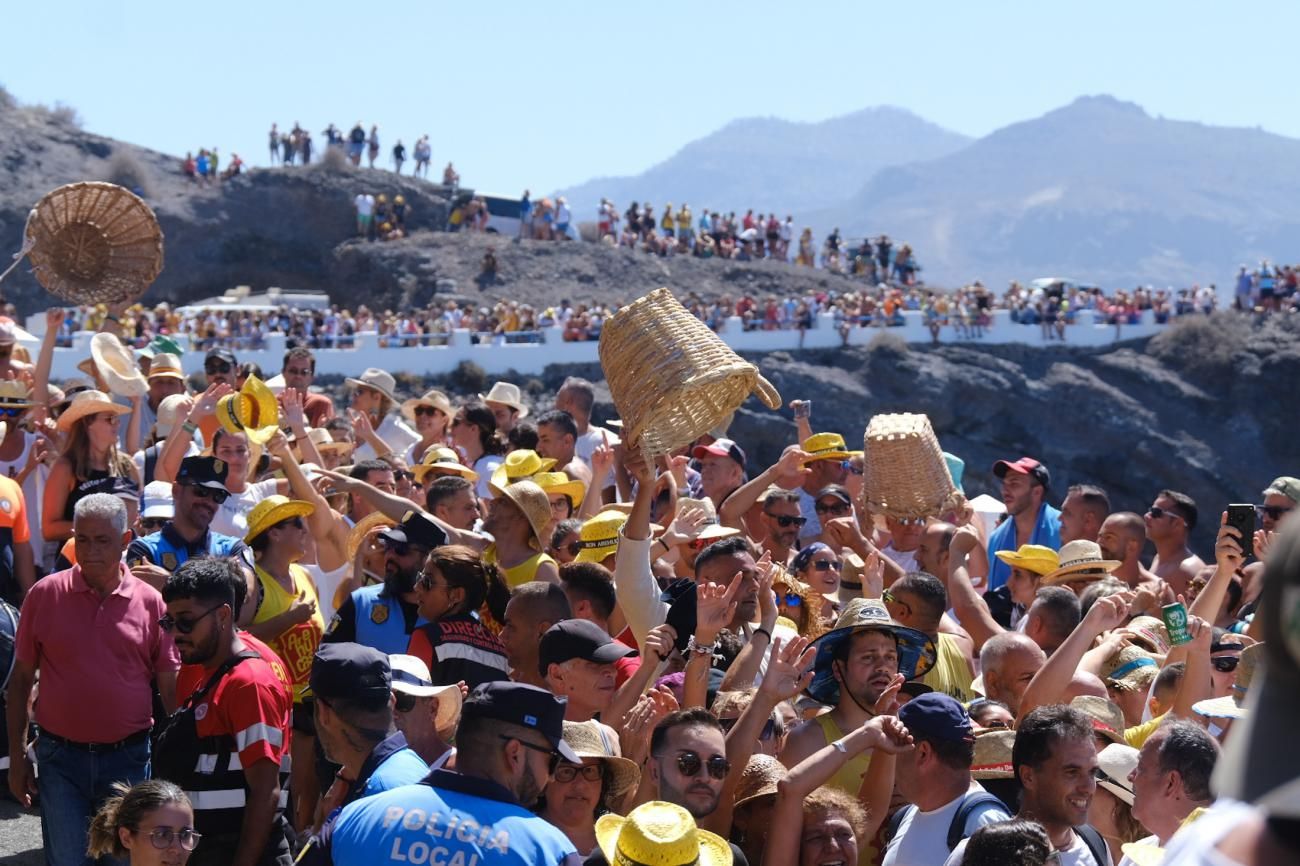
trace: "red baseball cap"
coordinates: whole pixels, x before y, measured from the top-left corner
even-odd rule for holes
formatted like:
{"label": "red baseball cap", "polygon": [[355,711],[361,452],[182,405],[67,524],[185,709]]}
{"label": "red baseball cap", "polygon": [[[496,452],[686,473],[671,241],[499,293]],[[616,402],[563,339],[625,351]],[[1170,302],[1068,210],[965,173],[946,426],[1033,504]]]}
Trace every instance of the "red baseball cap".
{"label": "red baseball cap", "polygon": [[692,452],[692,457],[698,459],[709,456],[729,457],[743,468],[746,464],[746,454],[733,440],[721,438],[714,440],[713,444],[696,446]]}
{"label": "red baseball cap", "polygon": [[1050,475],[1046,467],[1034,458],[1023,456],[1015,461],[999,460],[994,464],[992,469],[994,476],[1000,479],[1004,478],[1008,471],[1012,471],[1032,476],[1036,480],[1044,487],[1050,486]]}

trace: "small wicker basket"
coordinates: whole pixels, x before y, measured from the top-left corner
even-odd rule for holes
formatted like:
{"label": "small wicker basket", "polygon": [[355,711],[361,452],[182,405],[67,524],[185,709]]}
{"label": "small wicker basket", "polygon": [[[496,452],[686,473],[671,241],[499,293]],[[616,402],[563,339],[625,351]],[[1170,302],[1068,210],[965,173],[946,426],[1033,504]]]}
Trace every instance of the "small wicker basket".
{"label": "small wicker basket", "polygon": [[715,428],[755,391],[767,406],[776,410],[781,404],[780,395],[752,364],[744,360],[678,301],[667,288],[657,289],[617,311],[603,326],[598,352],[612,397],[624,424],[624,439],[650,458],[665,455]]}
{"label": "small wicker basket", "polygon": [[27,222],[25,244],[37,281],[55,296],[79,304],[112,303],[132,300],[143,294],[163,268],[163,235],[154,212],[143,200],[120,186],[102,182],[80,182],[59,187],[42,198],[31,212]]}
{"label": "small wicker basket", "polygon": [[896,519],[911,519],[936,516],[952,506],[957,492],[928,416],[921,414],[882,414],[872,417],[866,429],[864,438],[865,464],[865,499],[870,511]]}

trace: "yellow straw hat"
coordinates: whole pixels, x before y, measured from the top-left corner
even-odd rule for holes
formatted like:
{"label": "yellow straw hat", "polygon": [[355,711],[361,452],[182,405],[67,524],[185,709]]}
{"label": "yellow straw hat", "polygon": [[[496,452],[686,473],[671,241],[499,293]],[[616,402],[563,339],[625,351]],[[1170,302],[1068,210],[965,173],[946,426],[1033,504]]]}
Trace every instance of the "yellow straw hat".
{"label": "yellow straw hat", "polygon": [[819,433],[810,437],[802,443],[801,449],[809,455],[804,463],[831,459],[847,459],[853,454],[847,449],[844,437],[836,433]]}
{"label": "yellow straw hat", "polygon": [[346,543],[348,560],[349,564],[354,560],[364,537],[370,530],[377,526],[392,527],[397,526],[397,521],[380,512],[376,511],[363,518],[355,524],[349,532]]}
{"label": "yellow straw hat", "polygon": [[596,820],[595,833],[599,847],[610,864],[639,864],[643,866],[731,866],[733,858],[729,843],[720,836],[698,828],[690,813],[681,806],[661,801],[651,801],[634,808],[626,818],[609,812]]}
{"label": "yellow straw hat", "polygon": [[279,406],[274,394],[266,384],[255,376],[250,375],[239,392],[226,395],[219,399],[215,412],[221,426],[230,433],[246,433],[250,441],[260,445],[266,444],[279,429]]}
{"label": "yellow straw hat", "polygon": [[995,555],[1003,562],[1014,568],[1019,568],[1042,576],[1055,571],[1060,567],[1059,557],[1056,551],[1042,545],[1024,544],[1015,551],[997,551]]}
{"label": "yellow straw hat", "polygon": [[579,533],[579,543],[581,548],[574,560],[580,562],[601,562],[616,552],[621,528],[628,519],[628,514],[619,511],[605,510],[584,522]]}
{"label": "yellow straw hat", "polygon": [[586,490],[585,485],[580,481],[571,479],[565,472],[538,472],[530,478],[549,496],[558,494],[567,496],[575,510],[582,504]]}
{"label": "yellow straw hat", "polygon": [[117,415],[127,414],[131,411],[128,407],[112,402],[108,395],[98,390],[88,390],[77,393],[73,396],[68,406],[59,417],[56,427],[63,432],[69,431],[75,422],[85,417],[100,413],[111,413]]}
{"label": "yellow straw hat", "polygon": [[130,397],[142,396],[148,392],[148,384],[140,370],[133,353],[122,344],[116,335],[109,333],[97,333],[92,337],[90,347],[93,362],[101,377],[112,393]]}
{"label": "yellow straw hat", "polygon": [[455,450],[444,446],[429,449],[420,464],[412,467],[412,471],[419,483],[424,484],[427,476],[436,470],[458,475],[472,482],[477,482],[479,477],[477,472],[461,463]]}
{"label": "yellow straw hat", "polygon": [[273,494],[257,504],[248,514],[248,530],[244,538],[244,543],[250,543],[263,533],[277,524],[294,517],[312,515],[316,507],[311,503],[299,500],[294,500],[284,495]]}
{"label": "yellow straw hat", "polygon": [[555,464],[555,459],[543,458],[533,450],[526,449],[509,452],[502,463],[493,471],[490,482],[495,489],[503,488],[508,484],[530,478],[538,473],[550,470]]}

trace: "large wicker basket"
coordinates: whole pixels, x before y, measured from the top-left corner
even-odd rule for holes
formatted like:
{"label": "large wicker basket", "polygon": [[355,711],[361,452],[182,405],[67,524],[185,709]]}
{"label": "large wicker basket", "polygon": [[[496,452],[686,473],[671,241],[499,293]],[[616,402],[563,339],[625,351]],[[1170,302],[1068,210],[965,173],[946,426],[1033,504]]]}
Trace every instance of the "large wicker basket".
{"label": "large wicker basket", "polygon": [[939,515],[953,505],[956,490],[937,438],[927,416],[923,414],[883,414],[872,417],[866,429],[864,439],[865,465],[865,500],[871,511],[896,519],[913,519]]}
{"label": "large wicker basket", "polygon": [[77,304],[112,303],[138,299],[159,274],[163,263],[163,236],[155,214],[143,200],[120,186],[102,182],[80,182],[59,187],[42,198],[29,215],[26,228],[26,247],[38,282],[54,295]]}
{"label": "large wicker basket", "polygon": [[770,409],[781,406],[781,397],[754,365],[744,360],[672,296],[668,289],[660,288],[622,308],[604,324],[598,351],[612,397],[622,419],[625,440],[651,458],[667,454],[715,428],[755,391]]}

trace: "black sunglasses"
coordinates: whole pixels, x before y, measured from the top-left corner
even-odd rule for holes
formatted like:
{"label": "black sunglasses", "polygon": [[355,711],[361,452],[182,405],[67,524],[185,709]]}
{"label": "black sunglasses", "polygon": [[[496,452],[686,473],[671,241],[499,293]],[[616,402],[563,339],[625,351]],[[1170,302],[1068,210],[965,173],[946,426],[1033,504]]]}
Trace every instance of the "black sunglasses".
{"label": "black sunglasses", "polygon": [[414,710],[418,699],[416,696],[403,692],[394,690],[395,700],[395,708],[397,712],[408,713]]}
{"label": "black sunglasses", "polygon": [[831,504],[816,503],[815,510],[818,513],[846,513],[852,509],[850,504],[839,502]]}
{"label": "black sunglasses", "polygon": [[792,526],[801,527],[806,524],[807,518],[801,516],[775,515],[764,512],[776,521],[781,528],[788,528]]}
{"label": "black sunglasses", "polygon": [[149,533],[160,531],[165,525],[168,522],[166,518],[141,518],[140,523],[141,529],[151,532]]}
{"label": "black sunglasses", "polygon": [[303,529],[305,525],[302,516],[295,516],[275,524],[274,528],[289,526],[299,529]]}
{"label": "black sunglasses", "polygon": [[1284,515],[1294,510],[1294,507],[1257,505],[1256,509],[1259,514],[1264,515],[1275,521],[1279,520]]}
{"label": "black sunglasses", "polygon": [[569,555],[576,557],[582,549],[582,545],[581,542],[572,542],[563,548],[568,552]]}
{"label": "black sunglasses", "polygon": [[702,768],[706,769],[709,776],[716,780],[724,780],[731,769],[731,764],[724,756],[714,755],[706,761],[702,760],[699,754],[692,751],[682,751],[676,757],[676,764],[679,771],[686,777],[694,777],[700,773]]}
{"label": "black sunglasses", "polygon": [[1233,672],[1238,666],[1240,660],[1240,656],[1222,656],[1211,659],[1213,665],[1216,670],[1222,673],[1226,673]]}
{"label": "black sunglasses", "polygon": [[387,550],[398,556],[404,557],[414,550],[418,552],[427,552],[427,548],[421,546],[413,545],[409,542],[399,541],[380,536],[380,542]]}
{"label": "black sunglasses", "polygon": [[500,739],[507,742],[512,741],[518,742],[524,747],[533,751],[539,752],[549,755],[549,761],[548,772],[553,775],[558,767],[562,756],[558,751],[552,748],[539,746],[521,739],[503,734],[498,734]]}
{"label": "black sunglasses", "polygon": [[205,363],[204,369],[206,374],[225,374],[231,372],[233,365],[228,362],[220,361],[209,361]]}
{"label": "black sunglasses", "polygon": [[842,563],[831,560],[821,560],[813,563],[813,566],[816,571],[832,571],[839,572],[842,568]]}
{"label": "black sunglasses", "polygon": [[1147,514],[1154,518],[1158,519],[1167,516],[1182,519],[1180,515],[1172,511],[1164,509],[1158,506],[1153,505],[1148,509]]}
{"label": "black sunglasses", "polygon": [[202,499],[211,499],[216,505],[221,505],[228,499],[230,494],[226,491],[195,484],[182,483],[182,486],[189,488],[196,496]]}
{"label": "black sunglasses", "polygon": [[174,628],[178,633],[186,635],[191,634],[201,620],[218,610],[229,605],[223,603],[213,607],[191,620],[173,618],[168,614],[158,619],[157,624],[163,631],[170,633]]}
{"label": "black sunglasses", "polygon": [[436,414],[440,411],[435,407],[428,405],[417,405],[414,409],[414,414],[417,416],[432,416]]}

